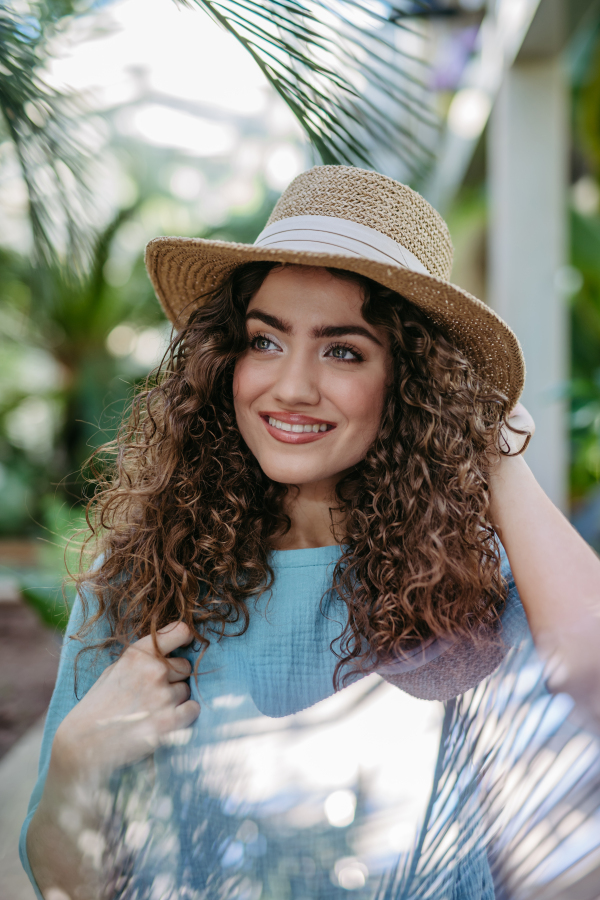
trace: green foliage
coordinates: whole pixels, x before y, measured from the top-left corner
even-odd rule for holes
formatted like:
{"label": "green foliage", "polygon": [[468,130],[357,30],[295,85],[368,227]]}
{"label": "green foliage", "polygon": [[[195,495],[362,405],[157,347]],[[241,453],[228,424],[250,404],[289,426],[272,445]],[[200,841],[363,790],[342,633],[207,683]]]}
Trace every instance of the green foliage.
{"label": "green foliage", "polygon": [[574,497],[585,495],[594,485],[600,483],[600,216],[586,217],[573,213],[571,219],[572,263],[583,275],[582,287],[572,300],[571,321],[572,371],[571,391],[572,411],[571,417],[572,459],[571,480]]}
{"label": "green foliage", "polygon": [[40,563],[38,570],[18,573],[19,588],[24,601],[31,606],[46,625],[64,632],[75,596],[75,589],[65,572],[71,573],[78,570],[82,531],[86,526],[84,509],[80,506],[70,506],[56,494],[43,497],[41,503],[42,529],[38,538],[41,542]]}
{"label": "green foliage", "polygon": [[87,152],[78,135],[82,112],[75,98],[49,87],[40,73],[48,58],[49,42],[56,32],[62,19],[74,13],[74,3],[62,2],[32,2],[22,13],[7,5],[0,6],[0,134],[12,142],[27,190],[29,201],[29,214],[37,261],[55,264],[58,258],[64,258],[76,270],[86,263],[88,248],[87,232],[82,226],[84,221],[83,208],[90,199],[86,185]]}
{"label": "green foliage", "polygon": [[578,49],[578,53],[572,63],[573,90],[574,96],[573,116],[579,152],[583,155],[590,170],[596,177],[600,176],[600,16],[597,16],[587,29]]}
{"label": "green foliage", "polygon": [[59,578],[59,584],[50,576],[37,575],[24,579],[20,587],[20,591],[24,601],[34,610],[45,625],[64,633],[68,622],[70,608],[74,600],[65,594]]}
{"label": "green foliage", "polygon": [[[369,4],[348,0],[342,2],[281,0],[177,0],[184,6],[198,5],[238,39],[275,89],[289,106],[324,163],[358,165],[397,175],[399,162],[406,168],[405,179],[420,183],[433,163],[439,122],[426,81],[425,43],[420,41],[421,50],[414,52],[420,36],[406,17],[415,12],[415,4],[410,2]],[[420,3],[423,12],[427,12],[432,4]]]}
{"label": "green foliage", "polygon": [[[572,410],[571,426],[572,450],[571,482],[574,498],[582,497],[600,483],[600,211],[593,215],[582,215],[574,212],[571,216],[571,261],[584,277],[581,288],[572,299],[571,332],[572,370],[571,392]],[[587,30],[573,65],[573,116],[576,147],[585,171],[598,182],[600,178],[600,15]]]}
{"label": "green foliage", "polygon": [[[121,211],[97,239],[88,276],[75,281],[65,266],[28,267],[16,258],[5,255],[4,266],[0,265],[0,281],[7,285],[6,303],[0,315],[0,326],[3,362],[0,366],[0,462],[12,501],[0,516],[0,532],[20,532],[40,521],[42,498],[57,485],[59,492],[80,499],[82,490],[80,468],[95,446],[111,438],[136,378],[144,373],[132,373],[128,380],[122,366],[106,350],[105,341],[110,330],[128,317],[140,319],[145,304],[152,298],[152,309],[158,311],[150,285],[145,280],[144,287],[129,294],[108,284],[103,274],[115,235],[134,210]],[[36,415],[40,422],[38,435],[34,435]]]}

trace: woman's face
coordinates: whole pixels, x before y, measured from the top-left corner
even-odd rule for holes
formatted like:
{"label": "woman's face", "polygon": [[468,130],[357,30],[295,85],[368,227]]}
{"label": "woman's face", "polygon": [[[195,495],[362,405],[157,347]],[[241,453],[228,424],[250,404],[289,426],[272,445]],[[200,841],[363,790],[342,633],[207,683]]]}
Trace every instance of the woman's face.
{"label": "woman's face", "polygon": [[368,324],[361,315],[362,291],[356,283],[338,279],[323,268],[288,266],[271,271],[249,304],[247,312],[248,347],[236,364],[233,387],[236,418],[242,436],[268,478],[278,483],[304,485],[336,480],[362,459],[378,433],[387,385],[391,379],[392,363],[387,331]]}

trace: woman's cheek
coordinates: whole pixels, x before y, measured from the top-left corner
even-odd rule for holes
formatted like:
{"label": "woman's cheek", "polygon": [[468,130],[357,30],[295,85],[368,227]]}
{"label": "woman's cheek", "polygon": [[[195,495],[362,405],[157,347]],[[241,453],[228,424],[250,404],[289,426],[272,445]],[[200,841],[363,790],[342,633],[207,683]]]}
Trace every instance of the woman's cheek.
{"label": "woman's cheek", "polygon": [[233,384],[233,395],[236,406],[249,405],[256,390],[257,375],[256,369],[247,358],[242,357],[236,364],[234,371]]}
{"label": "woman's cheek", "polygon": [[237,360],[234,368],[233,383],[233,395],[236,400],[239,396],[240,390],[242,384],[243,372],[245,365],[245,360],[243,356]]}
{"label": "woman's cheek", "polygon": [[253,403],[267,392],[270,384],[270,377],[264,366],[256,365],[252,360],[242,357],[235,365],[233,381],[233,392],[234,406],[237,423],[243,438],[248,441],[249,436],[247,432],[253,418],[251,407]]}
{"label": "woman's cheek", "polygon": [[363,430],[370,433],[372,441],[378,432],[383,410],[386,387],[386,380],[377,372],[373,377],[362,381],[354,381],[348,384],[343,392],[339,396],[338,404],[341,411],[345,413],[346,417],[350,422],[354,421]]}
{"label": "woman's cheek", "polygon": [[243,438],[246,439],[246,430],[244,424],[245,412],[249,402],[247,398],[248,380],[245,373],[246,366],[244,364],[244,360],[239,360],[236,364],[234,371],[233,384],[233,392],[234,408],[238,427]]}

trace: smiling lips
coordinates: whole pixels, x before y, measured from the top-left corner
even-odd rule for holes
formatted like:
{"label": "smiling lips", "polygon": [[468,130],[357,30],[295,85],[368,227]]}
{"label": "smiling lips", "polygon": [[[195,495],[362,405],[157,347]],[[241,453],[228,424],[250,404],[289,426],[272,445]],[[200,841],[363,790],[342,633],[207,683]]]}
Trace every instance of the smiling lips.
{"label": "smiling lips", "polygon": [[276,412],[278,413],[265,412],[260,414],[269,433],[276,439],[285,443],[301,444],[318,441],[335,428],[335,425],[312,417],[299,414]]}

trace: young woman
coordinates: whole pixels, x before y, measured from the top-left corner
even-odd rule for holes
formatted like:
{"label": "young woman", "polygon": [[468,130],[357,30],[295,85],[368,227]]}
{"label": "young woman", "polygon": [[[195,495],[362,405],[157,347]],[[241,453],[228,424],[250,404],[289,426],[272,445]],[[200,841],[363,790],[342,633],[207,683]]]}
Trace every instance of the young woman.
{"label": "young woman", "polygon": [[[320,867],[335,873],[320,820],[298,826],[298,811],[308,809],[305,790],[276,808],[257,785],[268,767],[262,735],[279,742],[303,731],[313,710],[330,710],[335,690],[360,702],[372,673],[418,697],[445,700],[472,687],[493,670],[522,632],[523,606],[535,641],[555,661],[555,685],[569,690],[598,717],[600,562],[539,488],[520,453],[534,427],[518,400],[525,372],[518,342],[505,324],[483,304],[448,282],[453,248],[444,221],[417,193],[374,172],[325,165],[303,174],[287,188],[253,247],[198,240],[158,239],[149,245],[147,263],[151,278],[177,333],[153,385],[138,397],[116,445],[115,470],[94,498],[95,564],[80,577],[80,596],[71,618],[54,695],[48,716],[38,779],[22,834],[22,861],[46,900],[74,897],[337,897],[349,884],[319,881]],[[108,848],[100,826],[117,781],[144,758],[156,764],[143,772],[153,791],[146,822],[138,817],[121,837],[136,862]],[[278,750],[269,777],[280,776],[283,756]],[[358,862],[366,897],[373,893]],[[175,823],[177,837],[165,831],[164,820]],[[308,852],[306,833],[317,828]]]}

